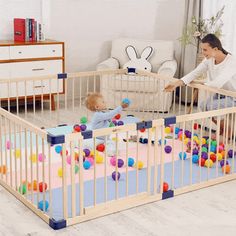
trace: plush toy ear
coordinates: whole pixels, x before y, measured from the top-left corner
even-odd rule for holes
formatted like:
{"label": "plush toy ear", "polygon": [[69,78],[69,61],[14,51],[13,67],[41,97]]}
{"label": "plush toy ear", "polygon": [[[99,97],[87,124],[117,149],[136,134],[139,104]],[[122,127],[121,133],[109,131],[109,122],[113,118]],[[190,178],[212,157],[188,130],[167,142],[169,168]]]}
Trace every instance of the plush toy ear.
{"label": "plush toy ear", "polygon": [[134,47],[130,45],[126,47],[126,52],[130,60],[135,60],[139,57],[137,57],[137,53]]}
{"label": "plush toy ear", "polygon": [[142,52],[141,57],[142,58],[147,60],[151,55],[153,51],[153,48],[150,46],[146,47]]}

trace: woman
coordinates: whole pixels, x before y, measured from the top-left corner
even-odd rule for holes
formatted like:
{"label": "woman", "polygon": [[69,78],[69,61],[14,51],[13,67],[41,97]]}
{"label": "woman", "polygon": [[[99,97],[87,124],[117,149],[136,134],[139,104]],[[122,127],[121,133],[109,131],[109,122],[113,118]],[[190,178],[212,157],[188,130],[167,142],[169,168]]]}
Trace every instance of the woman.
{"label": "woman", "polygon": [[[175,88],[189,83],[198,77],[206,71],[208,76],[206,84],[205,85],[232,91],[236,91],[236,58],[229,53],[225,50],[224,50],[220,41],[214,34],[207,34],[201,41],[201,45],[202,52],[205,58],[194,70],[179,80],[176,81],[169,84],[165,87],[165,92],[172,92]],[[208,99],[206,103],[206,110],[222,108],[226,107],[230,107],[236,105],[236,100],[231,97],[221,97],[219,103],[217,94],[213,99]],[[221,122],[221,126],[224,124]]]}

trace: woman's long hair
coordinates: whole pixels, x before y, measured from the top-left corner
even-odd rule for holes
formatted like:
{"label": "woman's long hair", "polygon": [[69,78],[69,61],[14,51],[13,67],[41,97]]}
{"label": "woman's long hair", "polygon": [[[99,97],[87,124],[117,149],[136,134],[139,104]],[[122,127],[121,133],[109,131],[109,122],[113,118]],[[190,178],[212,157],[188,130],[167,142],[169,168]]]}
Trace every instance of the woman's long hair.
{"label": "woman's long hair", "polygon": [[200,41],[203,43],[207,43],[213,48],[215,48],[216,47],[226,55],[230,53],[226,51],[222,46],[221,42],[218,37],[217,37],[213,34],[208,34]]}

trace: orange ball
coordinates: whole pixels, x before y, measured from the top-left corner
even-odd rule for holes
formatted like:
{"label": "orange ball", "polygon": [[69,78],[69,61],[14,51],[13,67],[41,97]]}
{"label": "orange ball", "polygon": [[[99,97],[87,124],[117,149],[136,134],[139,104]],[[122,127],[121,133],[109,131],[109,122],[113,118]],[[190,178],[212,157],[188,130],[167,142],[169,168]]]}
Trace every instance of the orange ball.
{"label": "orange ball", "polygon": [[222,167],[222,173],[230,174],[230,171],[231,169],[229,165],[226,165]]}
{"label": "orange ball", "polygon": [[3,166],[0,166],[0,173],[5,174],[6,174],[7,170],[7,168],[4,164]]}
{"label": "orange ball", "polygon": [[33,187],[33,190],[36,191],[37,191],[38,187],[38,185],[37,180],[33,180],[33,185],[32,183]]}

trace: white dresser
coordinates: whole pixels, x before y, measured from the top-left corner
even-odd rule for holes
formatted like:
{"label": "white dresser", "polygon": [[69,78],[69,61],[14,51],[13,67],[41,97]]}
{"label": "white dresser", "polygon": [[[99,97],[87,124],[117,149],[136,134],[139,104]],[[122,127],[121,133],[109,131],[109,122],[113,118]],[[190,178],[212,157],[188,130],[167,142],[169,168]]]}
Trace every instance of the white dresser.
{"label": "white dresser", "polygon": [[[41,42],[36,42],[32,43],[26,42],[15,43],[14,41],[0,41],[0,80],[8,80],[19,78],[36,77],[48,75],[53,75],[64,72],[64,43],[50,40],[48,40]],[[33,96],[37,98],[43,94],[44,99],[49,99],[51,94],[52,100],[52,109],[54,109],[54,96],[59,90],[59,93],[63,93],[63,80],[44,80],[28,81],[26,85],[22,81],[17,82],[17,90],[16,87],[16,83],[11,83],[11,84],[0,82],[0,97],[1,101],[9,98],[13,99],[17,97],[19,99],[27,97],[28,100]]]}

